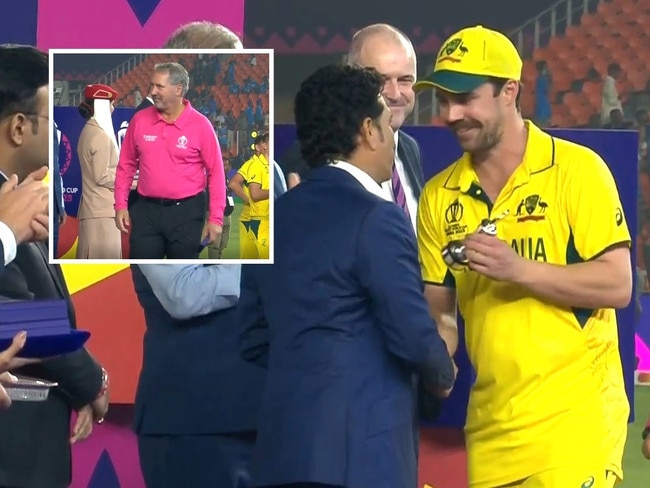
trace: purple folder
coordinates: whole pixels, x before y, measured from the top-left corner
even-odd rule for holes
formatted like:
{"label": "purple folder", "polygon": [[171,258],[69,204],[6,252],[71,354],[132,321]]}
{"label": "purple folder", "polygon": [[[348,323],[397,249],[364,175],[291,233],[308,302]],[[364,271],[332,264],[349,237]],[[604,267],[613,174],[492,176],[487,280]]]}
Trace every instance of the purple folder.
{"label": "purple folder", "polygon": [[15,335],[22,330],[27,331],[27,339],[24,347],[18,355],[27,358],[42,358],[59,355],[75,351],[83,346],[90,336],[90,332],[71,329],[66,300],[0,300],[0,350],[6,349],[11,343]]}

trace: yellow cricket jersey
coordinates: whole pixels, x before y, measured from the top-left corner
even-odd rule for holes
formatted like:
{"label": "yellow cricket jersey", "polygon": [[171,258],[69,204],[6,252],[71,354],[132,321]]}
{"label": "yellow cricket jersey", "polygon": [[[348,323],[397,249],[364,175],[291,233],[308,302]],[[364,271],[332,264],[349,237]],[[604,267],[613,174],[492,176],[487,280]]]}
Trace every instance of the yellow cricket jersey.
{"label": "yellow cricket jersey", "polygon": [[[247,186],[253,183],[259,184],[262,190],[269,190],[270,173],[269,164],[264,155],[258,155],[248,168],[246,180],[247,182]],[[250,208],[250,218],[258,220],[269,220],[269,198],[256,202],[251,201]]]}
{"label": "yellow cricket jersey", "polygon": [[[255,155],[243,163],[238,172],[242,177],[244,181],[243,184],[243,190],[250,202],[250,194],[247,183],[248,171],[250,167],[256,159],[258,157]],[[240,215],[240,222],[244,222],[250,220],[250,206],[247,202],[243,202],[242,211]]]}
{"label": "yellow cricket jersey", "polygon": [[[545,470],[585,462],[619,466],[626,426],[627,406],[617,345],[617,324],[614,310],[570,309],[545,303],[515,284],[494,281],[470,270],[449,270],[440,253],[446,244],[476,230],[482,219],[510,213],[497,224],[498,236],[527,259],[562,265],[589,260],[616,244],[629,245],[631,240],[613,177],[603,160],[590,149],[549,135],[527,121],[529,136],[524,159],[493,204],[482,190],[467,154],[429,181],[421,194],[418,217],[418,243],[424,281],[432,284],[456,287],[459,310],[465,321],[465,342],[477,377],[471,392],[466,427],[470,481],[473,487],[494,486],[514,482]],[[607,391],[608,406],[603,405],[603,391]]]}

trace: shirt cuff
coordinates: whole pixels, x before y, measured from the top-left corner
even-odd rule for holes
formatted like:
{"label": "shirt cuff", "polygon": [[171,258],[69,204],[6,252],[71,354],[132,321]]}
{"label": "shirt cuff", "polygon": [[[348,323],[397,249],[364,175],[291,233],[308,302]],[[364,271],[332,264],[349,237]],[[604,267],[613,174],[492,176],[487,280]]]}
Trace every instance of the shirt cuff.
{"label": "shirt cuff", "polygon": [[15,259],[17,251],[17,245],[16,238],[13,232],[4,222],[0,221],[0,239],[4,252],[4,262],[5,266]]}

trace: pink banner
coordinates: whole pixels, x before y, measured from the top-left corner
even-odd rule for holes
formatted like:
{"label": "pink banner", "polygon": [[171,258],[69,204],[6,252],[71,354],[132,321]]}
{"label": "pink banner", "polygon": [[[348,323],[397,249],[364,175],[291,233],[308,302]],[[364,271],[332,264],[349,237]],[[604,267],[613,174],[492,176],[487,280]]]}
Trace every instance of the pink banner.
{"label": "pink banner", "polygon": [[[244,0],[131,0],[104,0],[100,2],[89,2],[85,0],[40,0],[38,14],[37,46],[42,49],[62,48],[73,49],[113,49],[160,48],[172,32],[181,25],[193,21],[209,21],[222,24],[241,35],[243,31],[244,7]],[[153,12],[149,15],[142,15],[143,10],[147,12],[147,8]],[[136,13],[140,13],[144,24],[143,26]],[[134,9],[130,3],[136,4],[138,8]]]}

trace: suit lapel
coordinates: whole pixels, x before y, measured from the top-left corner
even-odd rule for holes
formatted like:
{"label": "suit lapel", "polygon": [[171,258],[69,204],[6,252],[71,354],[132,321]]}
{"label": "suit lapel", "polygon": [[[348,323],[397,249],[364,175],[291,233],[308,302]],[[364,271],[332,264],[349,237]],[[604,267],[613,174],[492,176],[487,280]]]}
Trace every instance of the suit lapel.
{"label": "suit lapel", "polygon": [[43,243],[39,242],[31,244],[38,250],[38,253],[44,261],[44,265],[51,277],[54,284],[61,297],[66,300],[69,315],[72,328],[76,330],[76,316],[74,308],[65,280],[64,276],[59,265],[48,263],[48,255],[46,246]]}
{"label": "suit lapel", "polygon": [[44,265],[51,277],[61,297],[65,297],[66,295],[59,276],[53,269],[55,265],[50,265],[48,262],[47,249],[43,243],[39,242],[32,244],[39,252],[39,256],[44,260]]}

